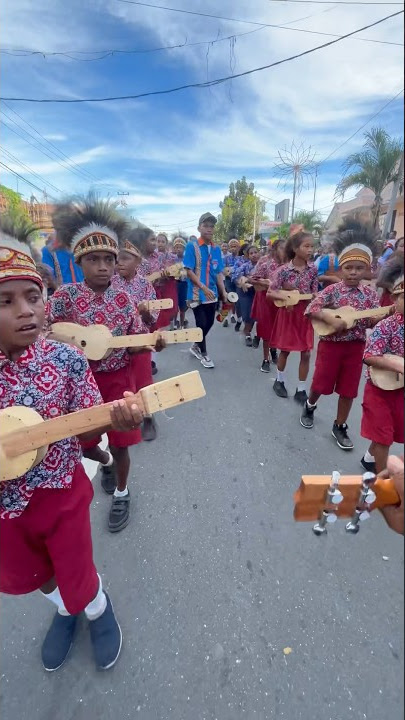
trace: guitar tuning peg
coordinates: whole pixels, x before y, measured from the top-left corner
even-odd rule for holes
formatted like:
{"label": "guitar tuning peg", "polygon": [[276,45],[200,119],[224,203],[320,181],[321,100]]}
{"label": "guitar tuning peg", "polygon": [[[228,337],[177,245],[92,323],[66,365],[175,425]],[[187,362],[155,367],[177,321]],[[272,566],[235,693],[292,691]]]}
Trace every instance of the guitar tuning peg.
{"label": "guitar tuning peg", "polygon": [[337,519],[337,515],[333,513],[324,510],[320,519],[312,528],[315,535],[319,536],[327,534],[327,525],[335,523]]}

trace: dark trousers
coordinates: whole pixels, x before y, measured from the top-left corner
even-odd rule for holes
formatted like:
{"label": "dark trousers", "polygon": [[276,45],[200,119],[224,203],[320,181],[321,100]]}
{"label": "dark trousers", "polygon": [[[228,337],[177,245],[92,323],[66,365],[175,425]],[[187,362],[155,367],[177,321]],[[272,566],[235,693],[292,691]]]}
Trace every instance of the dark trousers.
{"label": "dark trousers", "polygon": [[214,302],[207,304],[201,304],[193,308],[195,318],[196,326],[202,330],[203,334],[203,338],[202,342],[197,343],[203,355],[207,354],[206,345],[206,337],[213,325],[215,320],[216,307],[216,303]]}

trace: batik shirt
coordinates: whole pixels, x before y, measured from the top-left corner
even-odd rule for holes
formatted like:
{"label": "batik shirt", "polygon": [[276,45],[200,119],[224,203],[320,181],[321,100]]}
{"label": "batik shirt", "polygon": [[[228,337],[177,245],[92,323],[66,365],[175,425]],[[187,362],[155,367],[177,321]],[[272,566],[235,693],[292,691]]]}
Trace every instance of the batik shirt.
{"label": "batik shirt", "polygon": [[305,294],[316,293],[318,289],[317,272],[317,267],[313,264],[309,264],[301,271],[296,268],[292,262],[279,266],[272,278],[270,289],[274,291],[283,290],[298,290],[300,294]]}
{"label": "batik shirt", "polygon": [[163,260],[164,264],[164,267],[167,267],[171,265],[179,263],[181,261],[175,253],[168,251],[162,252],[158,251],[158,253]]}
{"label": "batik shirt", "polygon": [[240,255],[235,256],[231,253],[229,253],[225,255],[224,260],[224,267],[234,268],[235,266],[240,264],[244,262],[244,257],[243,259]]}
{"label": "batik shirt", "polygon": [[[361,285],[357,287],[349,287],[343,281],[331,285],[322,290],[310,304],[306,310],[306,314],[311,314],[319,312],[324,309],[337,309],[346,306],[350,306],[357,310],[366,310],[378,308],[380,304],[379,298],[375,290],[366,285]],[[354,327],[341,333],[335,333],[331,335],[321,337],[319,341],[328,342],[356,341],[365,342],[366,338],[366,330],[373,326],[374,322],[371,318],[360,320],[355,323]]]}
{"label": "batik shirt", "polygon": [[[129,281],[123,278],[118,274],[114,275],[111,282],[113,286],[126,292],[131,298],[136,306],[137,308],[140,303],[156,300],[157,296],[153,285],[144,277],[137,273],[133,279]],[[151,325],[155,324],[159,316],[159,311],[151,311],[150,315],[152,319]],[[142,332],[150,332],[150,328],[141,317],[143,328]]]}
{"label": "batik shirt", "polygon": [[[364,355],[364,359],[371,357],[381,357],[387,354],[396,355],[400,357],[404,357],[404,316],[399,313],[395,314],[380,321],[374,328],[367,342]],[[366,376],[370,380],[370,368],[367,368]]]}
{"label": "batik shirt", "polygon": [[[27,349],[16,361],[9,360],[0,352],[0,409],[18,405],[34,409],[46,420],[61,416],[102,403],[100,394],[86,359],[80,350],[62,343],[52,342],[41,337]],[[76,436],[52,444],[42,462],[30,470],[22,477],[0,484],[0,518],[15,518],[23,513],[36,487],[52,489],[70,488],[75,470],[82,457],[80,443]]]}
{"label": "batik shirt", "polygon": [[275,259],[268,256],[264,256],[264,257],[260,259],[255,267],[254,271],[251,275],[252,280],[266,279],[270,280],[274,274],[278,269],[281,265]]}
{"label": "batik shirt", "polygon": [[162,271],[166,265],[165,260],[162,254],[158,253],[158,251],[154,251],[151,255],[144,257],[140,264],[138,268],[138,272],[141,276],[146,277],[153,273]]}
{"label": "batik shirt", "polygon": [[246,260],[246,261],[240,264],[235,264],[232,273],[231,278],[232,282],[236,282],[242,277],[248,277],[254,270],[257,265],[254,265],[250,260]]}
{"label": "batik shirt", "polygon": [[[96,294],[84,281],[83,283],[69,284],[58,288],[48,302],[46,308],[48,324],[63,322],[69,322],[76,323],[84,327],[97,324],[107,326],[114,336],[120,336],[136,334],[143,332],[143,324],[134,302],[126,291],[111,284],[102,295]],[[105,358],[99,361],[90,361],[90,366],[93,372],[109,372],[118,370],[128,365],[130,360],[128,351],[124,348],[114,350]]]}

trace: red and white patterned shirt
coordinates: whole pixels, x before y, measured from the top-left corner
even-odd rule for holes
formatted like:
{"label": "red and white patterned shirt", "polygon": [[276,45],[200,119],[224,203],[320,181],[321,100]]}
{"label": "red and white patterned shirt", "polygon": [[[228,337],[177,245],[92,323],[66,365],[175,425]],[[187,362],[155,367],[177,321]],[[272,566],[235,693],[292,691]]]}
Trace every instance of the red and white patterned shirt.
{"label": "red and white patterned shirt", "polygon": [[166,266],[164,256],[156,251],[153,252],[153,253],[143,258],[138,268],[138,272],[142,277],[147,277],[153,273],[162,271]]}
{"label": "red and white patterned shirt", "polygon": [[[86,285],[86,282],[64,285],[57,289],[48,301],[46,309],[48,323],[67,322],[76,323],[84,327],[96,324],[106,325],[114,336],[120,336],[143,333],[143,323],[132,298],[121,287],[117,287],[111,284],[102,295],[97,294]],[[90,361],[90,366],[93,372],[109,372],[118,370],[129,364],[130,358],[126,348],[112,351],[108,356],[99,361]]]}
{"label": "red and white patterned shirt", "polygon": [[181,262],[181,260],[175,253],[168,251],[162,252],[158,251],[158,254],[163,258],[164,266],[165,267]]}
{"label": "red and white patterned shirt", "polygon": [[[129,281],[123,278],[119,274],[115,274],[112,279],[111,284],[118,289],[121,289],[129,295],[133,301],[136,307],[141,303],[157,299],[156,291],[151,283],[144,277],[137,273],[133,279]],[[157,321],[159,316],[159,311],[153,311],[149,313],[153,320],[150,325],[154,325]],[[142,319],[143,329],[144,333],[150,332],[150,328]]]}
{"label": "red and white patterned shirt", "polygon": [[281,265],[275,259],[268,256],[263,256],[258,262],[251,276],[252,280],[266,279],[271,280],[272,277]]}
{"label": "red and white patterned shirt", "polygon": [[[367,342],[364,355],[364,359],[371,357],[381,357],[386,354],[396,355],[400,357],[404,357],[404,316],[399,313],[395,314],[380,321],[374,328]],[[367,368],[366,377],[370,379],[370,368]]]}
{"label": "red and white patterned shirt", "polygon": [[302,294],[317,293],[318,289],[317,272],[317,267],[313,264],[308,264],[301,271],[294,266],[292,260],[289,263],[279,266],[273,275],[272,280],[269,288],[274,291],[281,290],[297,290]]}
{"label": "red and white patterned shirt", "polygon": [[[0,408],[4,409],[14,405],[18,405],[34,409],[46,420],[61,416],[102,403],[102,399],[86,359],[81,351],[76,348],[39,337],[35,343],[28,347],[16,361],[9,360],[0,351]],[[51,445],[43,461],[19,478],[0,484],[0,517],[5,518],[18,517],[25,509],[36,488],[70,488],[75,470],[82,457],[80,444],[77,437],[71,437],[57,442]]]}
{"label": "red and white patterned shirt", "polygon": [[[310,304],[306,310],[306,314],[310,314],[319,312],[324,309],[337,309],[346,306],[350,306],[357,310],[368,310],[380,307],[380,300],[375,290],[369,286],[365,285],[360,285],[357,287],[348,287],[343,280],[324,288]],[[357,321],[353,328],[343,332],[321,337],[319,341],[326,342],[332,342],[355,341],[366,342],[366,329],[372,327],[374,323],[371,318]]]}

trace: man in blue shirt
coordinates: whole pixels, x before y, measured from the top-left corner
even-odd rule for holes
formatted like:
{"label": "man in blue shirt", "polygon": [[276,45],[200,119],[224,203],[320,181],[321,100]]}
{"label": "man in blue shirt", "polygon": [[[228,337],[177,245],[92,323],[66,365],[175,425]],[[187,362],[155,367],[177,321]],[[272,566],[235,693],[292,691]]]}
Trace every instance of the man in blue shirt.
{"label": "man in blue shirt", "polygon": [[219,298],[225,302],[226,298],[223,275],[223,263],[221,249],[213,243],[214,230],[217,219],[210,213],[205,213],[200,217],[199,224],[200,239],[191,241],[187,244],[183,260],[184,266],[187,270],[188,282],[187,300],[189,305],[193,310],[197,327],[201,328],[203,335],[203,341],[194,345],[189,350],[201,363],[206,368],[215,368],[214,363],[207,354],[206,339],[208,333],[214,324],[216,307]]}
{"label": "man in blue shirt", "polygon": [[49,267],[57,286],[68,283],[82,282],[84,278],[81,267],[75,263],[72,252],[66,247],[61,244],[55,234],[49,237],[47,242],[42,251],[42,262]]}

